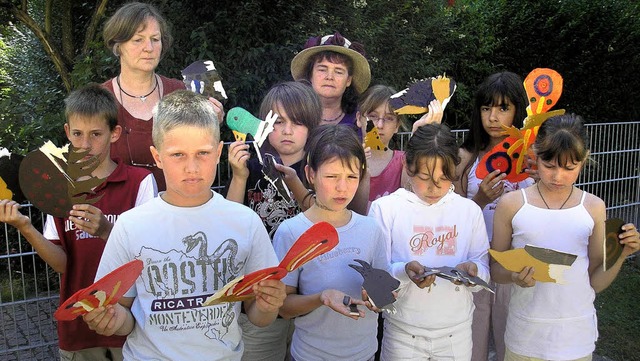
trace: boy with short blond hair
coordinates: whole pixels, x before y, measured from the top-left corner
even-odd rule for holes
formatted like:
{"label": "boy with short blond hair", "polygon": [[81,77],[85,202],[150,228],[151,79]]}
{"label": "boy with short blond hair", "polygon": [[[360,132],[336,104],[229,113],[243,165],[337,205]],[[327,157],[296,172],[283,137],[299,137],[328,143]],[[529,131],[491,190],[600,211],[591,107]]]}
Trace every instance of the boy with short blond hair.
{"label": "boy with short blond hair", "polygon": [[[92,156],[97,156],[99,165],[90,175],[106,180],[93,190],[100,199],[92,204],[75,204],[67,217],[61,218],[48,215],[42,234],[32,224],[29,218],[19,212],[20,205],[10,200],[0,200],[0,220],[16,227],[33,247],[40,257],[61,275],[60,304],[79,290],[93,283],[99,261],[115,220],[122,213],[155,197],[157,187],[152,174],[146,170],[126,165],[118,160],[112,160],[110,154],[111,144],[119,138],[123,129],[117,124],[118,109],[113,94],[96,84],[92,84],[72,92],[65,100],[65,113],[67,120],[64,126],[65,132],[73,147],[86,151]],[[80,318],[72,321],[58,322],[58,333],[61,360],[122,360],[123,337],[105,337],[92,332]]]}
{"label": "boy with short blond hair", "polygon": [[[151,149],[154,159],[164,173],[167,189],[151,202],[123,214],[114,227],[100,264],[97,278],[134,259],[143,260],[144,268],[135,284],[116,305],[98,308],[83,317],[90,327],[100,334],[128,335],[123,351],[125,358],[139,360],[171,359],[176,360],[240,360],[243,350],[238,319],[240,304],[236,302],[202,307],[204,300],[237,277],[278,263],[267,233],[259,217],[247,207],[227,200],[211,189],[222,148],[217,118],[213,107],[206,98],[187,91],[176,91],[162,99],[154,110],[153,142]],[[254,286],[255,299],[244,301],[249,320],[259,326],[266,326],[274,320],[285,297],[284,283],[267,279]]]}

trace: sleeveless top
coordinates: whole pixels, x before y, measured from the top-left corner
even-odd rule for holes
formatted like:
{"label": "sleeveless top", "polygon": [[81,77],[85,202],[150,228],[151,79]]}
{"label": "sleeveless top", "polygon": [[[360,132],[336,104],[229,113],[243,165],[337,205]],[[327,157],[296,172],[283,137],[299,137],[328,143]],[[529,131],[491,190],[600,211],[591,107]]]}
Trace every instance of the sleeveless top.
{"label": "sleeveless top", "polygon": [[[468,173],[467,194],[467,198],[471,199],[478,193],[480,184],[483,180],[476,177],[476,169],[479,163],[480,158],[476,158]],[[493,218],[499,198],[498,198],[492,202],[486,205],[482,210],[486,225],[489,242],[491,242],[493,230]],[[524,180],[516,183],[514,183],[504,180],[504,193],[506,193],[520,189],[523,189],[535,183],[531,177]]]}
{"label": "sleeveless top", "polygon": [[[122,128],[122,133],[119,139],[111,145],[111,158],[120,158],[125,164],[142,167],[152,172],[158,186],[158,191],[164,191],[166,187],[164,176],[162,170],[157,167],[149,149],[152,144],[152,134],[153,118],[149,119],[140,119],[133,116],[124,108],[120,102],[118,102],[118,123]],[[161,98],[176,90],[185,89],[184,83],[180,80],[168,78],[158,75],[162,85],[162,91]],[[115,94],[111,78],[101,85]]]}
{"label": "sleeveless top", "polygon": [[594,225],[593,219],[584,206],[585,191],[578,206],[565,209],[553,210],[536,207],[528,203],[524,190],[522,190],[524,204],[516,213],[512,220],[513,233],[512,240],[512,248],[522,248],[528,244],[578,255],[572,266],[564,271],[564,284],[545,282],[538,282],[532,288],[513,287],[509,309],[505,337],[506,346],[517,354],[543,359],[560,360],[575,359],[587,356],[594,351],[597,338],[597,323],[594,305],[595,293],[590,285],[588,252],[589,238],[592,233]]}

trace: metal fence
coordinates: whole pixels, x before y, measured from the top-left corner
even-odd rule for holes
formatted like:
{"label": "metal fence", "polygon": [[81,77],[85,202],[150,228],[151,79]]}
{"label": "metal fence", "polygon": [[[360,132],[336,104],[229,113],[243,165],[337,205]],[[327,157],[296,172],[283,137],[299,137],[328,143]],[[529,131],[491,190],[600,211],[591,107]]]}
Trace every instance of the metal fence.
{"label": "metal fence", "polygon": [[[56,325],[52,315],[58,304],[59,276],[42,262],[25,239],[12,228],[4,225],[4,232],[0,241],[0,315],[0,360],[53,360],[58,358],[57,347]],[[587,126],[590,137],[592,163],[582,172],[577,185],[581,188],[602,198],[607,203],[607,216],[620,218],[640,224],[640,122],[622,123],[591,124]],[[229,173],[229,166],[222,166],[218,173],[215,189],[222,187]],[[25,208],[33,222],[41,228],[43,221],[39,211],[29,206]],[[401,133],[398,140],[402,149],[409,136],[409,133]],[[467,131],[454,131],[459,140],[463,139]]]}

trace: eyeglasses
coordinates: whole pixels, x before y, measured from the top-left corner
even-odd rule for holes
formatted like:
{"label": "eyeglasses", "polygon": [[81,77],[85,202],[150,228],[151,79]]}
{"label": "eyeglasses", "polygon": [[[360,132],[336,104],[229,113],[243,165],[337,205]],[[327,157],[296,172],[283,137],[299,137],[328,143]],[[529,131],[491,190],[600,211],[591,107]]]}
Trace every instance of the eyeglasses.
{"label": "eyeglasses", "polygon": [[125,137],[126,139],[127,147],[129,154],[130,162],[132,166],[149,168],[153,168],[157,166],[154,162],[153,164],[147,163],[138,163],[133,160],[133,154],[130,148],[129,139],[129,134],[133,131],[129,128],[125,127]]}
{"label": "eyeglasses", "polygon": [[381,120],[382,120],[384,124],[388,124],[393,123],[398,121],[397,117],[393,115],[385,115],[384,117],[380,117],[376,115],[367,115],[366,117],[367,121],[371,121],[375,124],[376,124]]}

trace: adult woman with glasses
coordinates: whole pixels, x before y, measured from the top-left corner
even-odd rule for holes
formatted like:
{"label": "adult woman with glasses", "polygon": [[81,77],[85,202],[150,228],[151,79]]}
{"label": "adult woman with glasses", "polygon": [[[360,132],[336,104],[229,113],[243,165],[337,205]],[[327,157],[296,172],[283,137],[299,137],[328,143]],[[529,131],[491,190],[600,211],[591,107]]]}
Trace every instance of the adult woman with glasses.
{"label": "adult woman with glasses", "polygon": [[[176,90],[186,88],[181,80],[172,79],[156,74],[155,70],[161,59],[171,46],[172,38],[165,20],[155,7],[145,3],[133,2],[122,5],[105,24],[103,36],[106,45],[120,61],[120,74],[102,84],[115,95],[119,106],[118,122],[123,127],[123,134],[117,142],[112,145],[111,157],[120,158],[124,163],[147,168],[152,171],[161,191],[166,188],[162,171],[155,165],[149,149],[152,144],[151,134],[153,122],[152,110],[162,97]],[[223,117],[222,104],[211,97],[210,99],[216,109],[220,121]]]}

